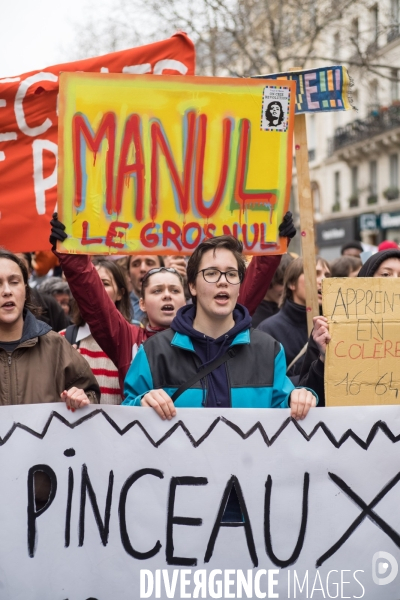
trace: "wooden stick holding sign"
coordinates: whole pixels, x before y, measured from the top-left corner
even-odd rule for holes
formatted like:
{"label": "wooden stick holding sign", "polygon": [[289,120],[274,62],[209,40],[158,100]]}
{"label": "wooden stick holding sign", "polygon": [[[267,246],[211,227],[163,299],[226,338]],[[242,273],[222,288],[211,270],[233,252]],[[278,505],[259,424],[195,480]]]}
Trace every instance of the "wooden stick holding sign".
{"label": "wooden stick holding sign", "polygon": [[262,79],[291,80],[296,81],[295,121],[294,128],[300,219],[306,290],[306,301],[308,330],[310,334],[313,324],[312,318],[319,313],[318,299],[316,285],[316,268],[314,226],[314,214],[308,162],[308,154],[305,113],[326,112],[337,110],[347,110],[354,108],[349,97],[349,89],[351,85],[351,80],[345,68],[341,66],[332,66],[314,69],[304,70],[293,68],[287,73],[257,76]]}
{"label": "wooden stick holding sign", "polygon": [[308,332],[310,335],[313,327],[313,317],[319,315],[319,308],[316,281],[316,260],[314,226],[314,211],[310,179],[308,160],[308,151],[306,125],[306,114],[295,115],[294,135],[295,141],[295,150],[297,174],[297,181],[300,219],[301,237],[305,283],[306,297],[306,308]]}

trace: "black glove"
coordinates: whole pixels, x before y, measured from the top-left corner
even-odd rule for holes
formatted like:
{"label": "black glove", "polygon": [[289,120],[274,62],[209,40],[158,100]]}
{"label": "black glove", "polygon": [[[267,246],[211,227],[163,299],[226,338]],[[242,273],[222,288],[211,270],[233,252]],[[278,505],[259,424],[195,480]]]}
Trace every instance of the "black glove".
{"label": "black glove", "polygon": [[290,239],[292,239],[296,234],[296,229],[293,222],[293,218],[292,214],[289,210],[285,215],[282,222],[279,227],[279,237],[286,237]]}
{"label": "black glove", "polygon": [[57,241],[63,241],[69,236],[65,232],[65,225],[58,220],[58,213],[54,213],[51,222],[50,220],[51,228],[51,234],[49,240],[52,246],[52,250],[56,250]]}

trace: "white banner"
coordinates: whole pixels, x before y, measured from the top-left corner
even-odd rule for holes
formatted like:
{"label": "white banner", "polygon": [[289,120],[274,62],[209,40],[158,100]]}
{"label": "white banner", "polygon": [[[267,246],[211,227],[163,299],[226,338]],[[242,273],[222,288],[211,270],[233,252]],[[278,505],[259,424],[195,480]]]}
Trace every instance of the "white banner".
{"label": "white banner", "polygon": [[[292,423],[287,410],[254,410],[180,409],[174,421],[162,422],[151,409],[106,406],[88,408],[72,414],[61,404],[2,407],[0,411],[0,598],[10,600],[121,600],[145,598],[353,598],[396,600],[400,597],[397,563],[400,559],[400,406],[314,409],[302,423]],[[49,502],[42,508],[35,505],[33,483],[35,471],[45,471],[53,482]],[[231,524],[222,521],[230,488],[235,487],[244,520]]]}

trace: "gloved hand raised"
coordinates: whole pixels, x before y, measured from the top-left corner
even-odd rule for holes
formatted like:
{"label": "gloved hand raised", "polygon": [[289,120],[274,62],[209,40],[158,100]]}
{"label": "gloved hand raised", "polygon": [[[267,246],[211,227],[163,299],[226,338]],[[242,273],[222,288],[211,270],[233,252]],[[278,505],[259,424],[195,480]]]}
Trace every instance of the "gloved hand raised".
{"label": "gloved hand raised", "polygon": [[69,236],[65,232],[65,225],[58,220],[58,214],[59,213],[55,212],[51,221],[50,222],[51,228],[51,232],[49,240],[52,246],[52,250],[56,250],[57,241],[63,241]]}
{"label": "gloved hand raised", "polygon": [[282,222],[279,226],[279,237],[286,237],[290,239],[292,239],[296,234],[296,229],[294,226],[292,213],[289,210],[285,215]]}

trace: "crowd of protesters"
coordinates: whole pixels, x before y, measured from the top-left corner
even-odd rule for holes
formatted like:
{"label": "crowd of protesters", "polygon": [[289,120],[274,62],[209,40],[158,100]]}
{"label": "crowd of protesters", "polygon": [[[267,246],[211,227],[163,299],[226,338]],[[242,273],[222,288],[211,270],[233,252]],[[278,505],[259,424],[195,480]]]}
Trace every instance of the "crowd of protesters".
{"label": "crowd of protesters", "polygon": [[[153,407],[162,418],[173,418],[180,406],[230,407],[290,407],[294,418],[304,418],[312,405],[324,406],[324,361],[326,346],[330,339],[327,319],[322,316],[322,282],[325,277],[398,276],[400,272],[400,250],[392,243],[384,243],[379,251],[362,264],[363,245],[355,241],[343,245],[340,257],[330,263],[318,256],[315,277],[321,316],[315,318],[314,329],[309,339],[307,328],[305,283],[302,259],[289,253],[282,256],[244,257],[240,243],[230,235],[203,241],[189,259],[179,256],[136,255],[116,258],[61,254],[56,251],[56,241],[66,239],[65,228],[55,215],[51,223],[52,256],[45,253],[13,255],[5,250],[0,251],[0,357],[3,373],[0,383],[0,404],[13,404],[65,400],[68,408],[74,410],[93,402]],[[279,230],[282,237],[292,238],[295,233],[291,214],[287,212]],[[29,385],[40,375],[40,385]]]}
{"label": "crowd of protesters", "polygon": [[[363,246],[357,241],[343,245],[341,256],[330,263],[317,256],[315,282],[321,314],[314,318],[314,328],[309,338],[307,329],[305,284],[302,258],[289,254],[244,258],[241,243],[231,235],[207,239],[198,246],[190,257],[139,255],[112,259],[79,254],[61,254],[56,251],[57,241],[66,239],[65,227],[54,214],[51,226],[52,259],[43,252],[33,258],[30,253],[14,254],[0,249],[0,405],[64,401],[72,412],[93,403],[150,407],[163,419],[173,419],[180,407],[249,408],[290,408],[292,418],[304,419],[312,407],[325,406],[324,367],[326,348],[330,340],[328,320],[322,314],[322,280],[327,277],[400,277],[400,250],[395,243],[387,244],[362,263]],[[40,508],[47,501],[51,482],[39,471],[35,478],[35,501]],[[224,518],[233,522],[242,520],[237,497],[231,493]],[[279,235],[290,239],[296,234],[291,214],[287,212],[279,229]]]}

